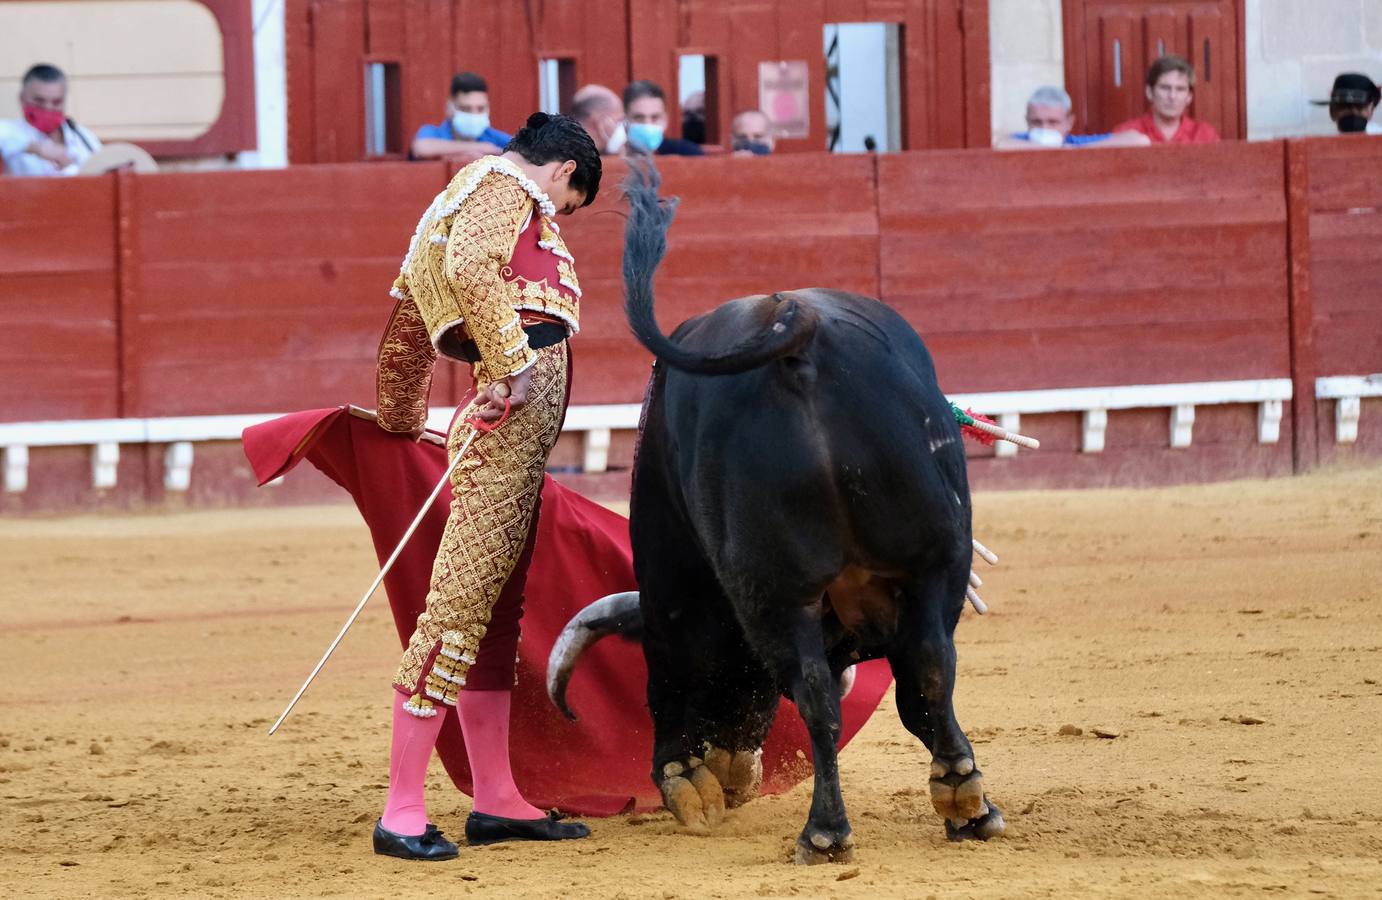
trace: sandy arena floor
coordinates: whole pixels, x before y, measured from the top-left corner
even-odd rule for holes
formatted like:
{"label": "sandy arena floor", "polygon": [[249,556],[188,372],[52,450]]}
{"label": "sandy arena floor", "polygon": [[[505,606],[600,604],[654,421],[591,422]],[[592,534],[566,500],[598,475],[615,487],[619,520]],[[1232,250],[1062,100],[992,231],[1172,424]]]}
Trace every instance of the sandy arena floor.
{"label": "sandy arena floor", "polygon": [[[842,757],[845,793],[860,850],[853,865],[797,868],[784,862],[806,813],[808,787],[748,805],[709,839],[678,834],[668,815],[595,821],[593,839],[562,845],[465,848],[457,862],[423,866],[373,857],[367,833],[383,802],[387,746],[386,685],[399,651],[382,601],[367,612],[282,734],[265,732],[375,571],[363,529],[350,507],[0,522],[0,684],[1,896],[408,896],[476,894],[492,897],[906,897],[1382,895],[1382,756],[1376,741],[1382,703],[1382,466],[1295,479],[1161,490],[980,495],[975,533],[1004,557],[1000,568],[983,571],[992,616],[960,623],[957,707],[1010,831],[1003,842],[950,846],[926,796],[927,754],[900,726],[888,701]],[[433,764],[432,818],[457,835],[468,806]],[[1118,732],[1112,740],[1091,736],[1094,725]]]}

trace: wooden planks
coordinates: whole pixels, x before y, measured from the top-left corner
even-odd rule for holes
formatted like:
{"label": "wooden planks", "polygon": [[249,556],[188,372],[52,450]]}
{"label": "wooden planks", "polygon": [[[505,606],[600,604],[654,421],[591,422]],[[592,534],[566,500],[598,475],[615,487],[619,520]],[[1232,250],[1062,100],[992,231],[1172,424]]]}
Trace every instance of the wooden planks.
{"label": "wooden planks", "polygon": [[[283,171],[172,174],[132,179],[136,188],[121,196],[121,215],[130,222],[138,244],[131,250],[123,299],[125,416],[192,415],[233,409],[249,412],[305,408],[351,401],[373,406],[373,357],[393,301],[387,294],[418,217],[445,182],[442,163],[306,167]],[[439,401],[450,394],[445,375]]]}
{"label": "wooden planks", "polygon": [[[735,297],[800,287],[827,286],[876,296],[878,243],[873,157],[836,157],[818,153],[804,169],[801,156],[781,157],[694,159],[662,158],[658,163],[664,179],[663,195],[682,197],[656,287],[659,322],[667,333],[686,319]],[[621,261],[624,220],[616,186],[626,172],[623,162],[607,161],[600,198],[593,208],[574,214],[564,232],[575,256],[582,283],[582,332],[574,344],[577,363],[573,403],[638,402],[641,398],[650,359],[629,335],[622,309]]]}
{"label": "wooden planks", "polygon": [[0,421],[97,418],[119,416],[115,186],[113,178],[0,178],[0,323]]}
{"label": "wooden planks", "polygon": [[1198,148],[1013,155],[965,152],[887,156],[879,158],[880,278],[883,299],[900,309],[927,339],[949,391],[1165,382],[1169,371],[1177,381],[1280,377],[1290,373],[1282,148],[1274,144]]}
{"label": "wooden planks", "polygon": [[1378,251],[1382,237],[1382,143],[1361,138],[1330,137],[1298,142],[1305,156],[1308,179],[1310,287],[1313,301],[1313,323],[1318,375],[1382,373],[1382,255]]}

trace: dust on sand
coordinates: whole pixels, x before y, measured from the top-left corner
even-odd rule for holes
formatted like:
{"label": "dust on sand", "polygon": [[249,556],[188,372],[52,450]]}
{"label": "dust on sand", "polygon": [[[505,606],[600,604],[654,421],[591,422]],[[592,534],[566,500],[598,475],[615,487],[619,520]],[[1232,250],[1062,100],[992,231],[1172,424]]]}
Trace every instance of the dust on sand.
{"label": "dust on sand", "polygon": [[[1008,838],[989,844],[948,845],[927,797],[928,755],[900,726],[889,699],[842,757],[844,791],[859,848],[854,864],[796,869],[785,862],[806,814],[808,786],[743,807],[712,837],[681,835],[666,814],[595,820],[592,839],[560,845],[463,848],[459,861],[422,866],[372,856],[367,836],[385,796],[388,685],[399,649],[383,601],[370,608],[282,733],[270,739],[265,731],[375,572],[365,532],[350,507],[0,521],[3,716],[0,720],[0,894],[7,896],[418,896],[425,891],[492,896],[672,897],[947,897],[1374,894],[1382,889],[1382,765],[1375,738],[1382,711],[1382,467],[1294,479],[1160,490],[986,494],[977,499],[976,535],[1003,556],[999,569],[980,566],[992,615],[960,623],[957,710],[1009,825]],[[434,763],[429,786],[432,818],[457,835],[468,805]]]}

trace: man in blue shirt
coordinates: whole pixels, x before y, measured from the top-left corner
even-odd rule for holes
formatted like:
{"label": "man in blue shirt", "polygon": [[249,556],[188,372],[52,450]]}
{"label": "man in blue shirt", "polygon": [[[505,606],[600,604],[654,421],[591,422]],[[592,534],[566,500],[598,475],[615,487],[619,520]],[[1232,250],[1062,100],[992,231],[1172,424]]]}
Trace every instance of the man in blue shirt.
{"label": "man in blue shirt", "polygon": [[512,136],[491,127],[489,119],[490,106],[486,81],[481,76],[467,71],[456,75],[452,80],[446,120],[438,124],[425,124],[418,130],[411,147],[411,156],[416,159],[448,158],[458,162],[467,163],[482,156],[501,153]]}
{"label": "man in blue shirt", "polygon": [[1034,149],[1133,146],[1147,146],[1151,142],[1143,135],[1133,132],[1080,135],[1072,134],[1074,118],[1071,98],[1065,90],[1051,86],[1038,87],[1030,97],[1026,110],[1027,131],[1000,138],[993,144],[996,149]]}

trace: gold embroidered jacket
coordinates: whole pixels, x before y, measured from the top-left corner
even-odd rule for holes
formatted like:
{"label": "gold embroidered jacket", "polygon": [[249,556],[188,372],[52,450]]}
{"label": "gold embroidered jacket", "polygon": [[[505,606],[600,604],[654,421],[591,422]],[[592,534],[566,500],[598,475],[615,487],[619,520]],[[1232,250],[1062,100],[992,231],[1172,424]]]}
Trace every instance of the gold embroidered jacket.
{"label": "gold embroidered jacket", "polygon": [[564,324],[568,336],[577,332],[580,290],[571,256],[559,234],[552,202],[513,162],[491,155],[464,167],[423,214],[392,292],[398,301],[379,348],[377,385],[379,421],[388,431],[412,431],[425,421],[431,374],[438,352],[459,346],[457,330],[476,350],[474,377],[481,386],[524,371],[536,361],[518,310],[531,310]]}

